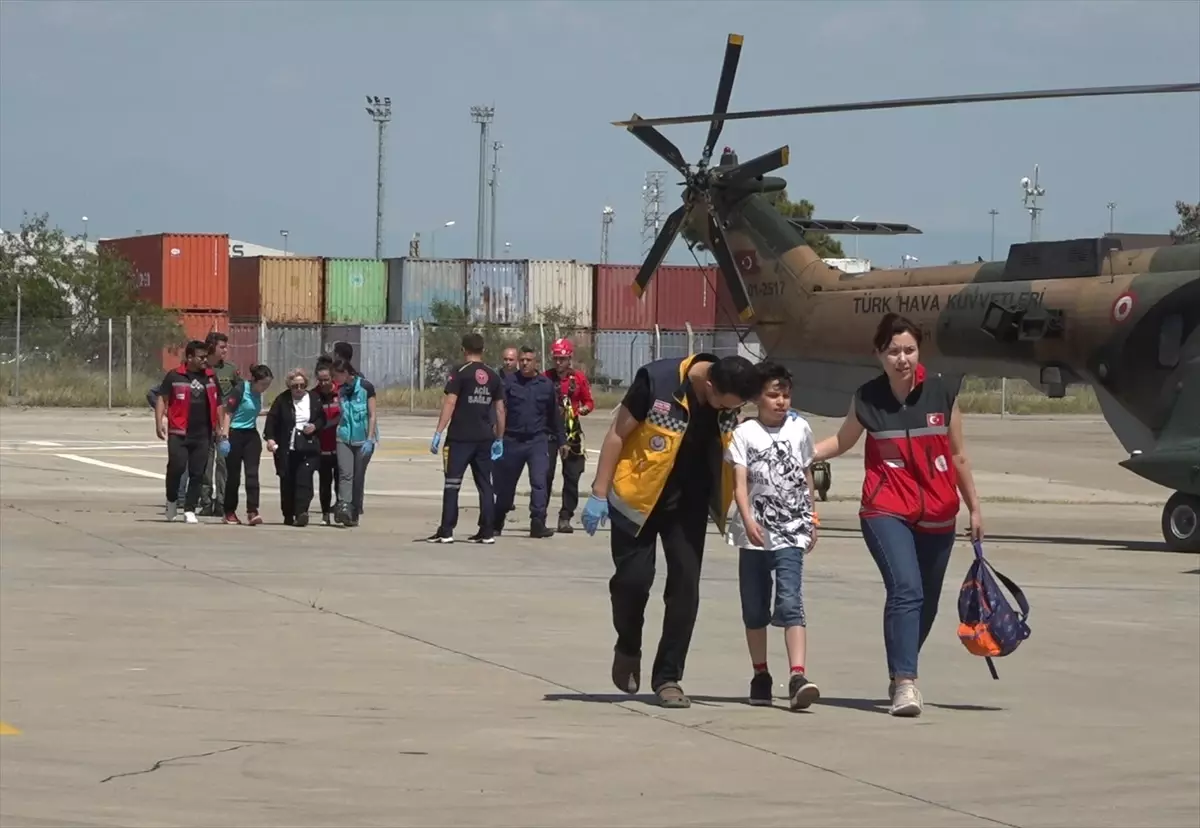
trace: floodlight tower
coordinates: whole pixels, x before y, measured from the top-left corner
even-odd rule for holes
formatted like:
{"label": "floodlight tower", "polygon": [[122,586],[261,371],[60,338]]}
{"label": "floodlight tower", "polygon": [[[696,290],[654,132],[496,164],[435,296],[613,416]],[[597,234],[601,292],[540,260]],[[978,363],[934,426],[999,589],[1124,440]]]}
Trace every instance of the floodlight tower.
{"label": "floodlight tower", "polygon": [[649,252],[663,223],[663,200],[665,196],[664,186],[667,173],[663,171],[650,171],[646,173],[643,193],[642,257],[645,257]]}
{"label": "floodlight tower", "polygon": [[470,113],[472,121],[480,125],[477,228],[476,258],[483,259],[485,251],[486,217],[486,199],[487,157],[489,125],[493,119],[495,110],[494,106],[471,106]]}
{"label": "floodlight tower", "polygon": [[1114,234],[1114,223],[1115,219],[1114,215],[1117,204],[1115,201],[1111,201],[1106,204],[1110,214],[1110,226],[1109,233]]}
{"label": "floodlight tower", "polygon": [[367,102],[366,111],[376,123],[378,128],[377,167],[377,197],[375,243],[375,259],[383,259],[384,194],[384,136],[386,124],[391,120],[391,102],[390,97],[380,98],[376,96],[366,95]]}
{"label": "floodlight tower", "polygon": [[607,264],[609,260],[609,246],[610,228],[614,220],[615,212],[611,206],[605,206],[602,211],[602,226],[601,249],[600,260],[602,264]]}
{"label": "floodlight tower", "polygon": [[1045,189],[1039,185],[1039,166],[1035,163],[1034,176],[1032,181],[1027,177],[1022,177],[1020,182],[1024,195],[1023,203],[1031,218],[1030,241],[1036,241],[1040,228],[1040,214],[1044,208],[1037,206],[1037,199],[1045,194]]}

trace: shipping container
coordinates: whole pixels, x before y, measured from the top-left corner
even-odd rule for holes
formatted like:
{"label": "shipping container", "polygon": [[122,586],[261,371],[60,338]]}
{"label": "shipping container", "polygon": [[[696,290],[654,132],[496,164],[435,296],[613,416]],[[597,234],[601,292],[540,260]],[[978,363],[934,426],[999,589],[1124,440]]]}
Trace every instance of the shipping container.
{"label": "shipping container", "polygon": [[385,321],[387,313],[387,268],[384,261],[369,259],[326,259],[324,263],[325,293],[325,312],[324,321],[328,323],[381,324]]}
{"label": "shipping container", "polygon": [[322,319],[323,285],[323,262],[319,257],[256,257],[230,258],[229,265],[229,312],[232,319],[262,319],[274,323],[320,323]]}
{"label": "shipping container", "polygon": [[98,242],[98,251],[123,259],[129,263],[140,298],[162,308],[211,312],[228,310],[229,280],[228,236],[224,234],[157,234],[105,240]]}
{"label": "shipping container", "polygon": [[593,279],[594,269],[591,265],[572,260],[529,260],[528,265],[528,298],[526,304],[528,313],[532,315],[534,321],[544,321],[543,310],[555,309],[570,324],[577,327],[590,327],[593,322],[593,310],[594,292]]}
{"label": "shipping container", "polygon": [[461,259],[434,259],[404,258],[388,260],[388,323],[405,323],[422,319],[428,322],[433,321],[432,305],[436,302],[447,302],[465,308],[467,263]]}
{"label": "shipping container", "polygon": [[271,367],[273,373],[280,385],[287,372],[294,368],[304,368],[311,376],[317,358],[322,352],[321,327],[314,325],[267,325],[265,341],[265,353],[260,353],[261,361]]}
{"label": "shipping container", "polygon": [[[654,277],[654,281],[658,282],[656,322],[661,328],[676,329],[685,329],[689,323],[694,330],[710,330],[719,325],[727,327],[737,322],[737,314],[733,312],[723,274],[715,267],[702,268],[698,266],[665,265],[660,267]],[[725,307],[718,311],[723,301]]]}
{"label": "shipping container", "polygon": [[231,322],[228,327],[229,345],[228,359],[238,367],[244,377],[249,377],[249,367],[259,362],[260,343],[259,342],[261,327],[258,323],[241,323]]}
{"label": "shipping container", "polygon": [[594,327],[598,330],[652,330],[656,322],[659,279],[652,279],[644,295],[639,298],[633,293],[633,281],[639,269],[637,265],[596,265],[594,269]]}
{"label": "shipping container", "polygon": [[379,390],[394,387],[407,389],[416,377],[419,336],[415,323],[376,326],[364,326],[361,330],[361,356],[356,353],[356,367]]}
{"label": "shipping container", "polygon": [[322,330],[321,337],[322,353],[332,355],[335,342],[346,342],[351,346],[353,353],[352,362],[357,368],[359,363],[361,348],[361,327],[353,325],[325,325]]}
{"label": "shipping container", "polygon": [[590,381],[598,388],[628,388],[638,369],[654,358],[654,331],[597,331],[594,336],[595,369]]}
{"label": "shipping container", "polygon": [[162,349],[162,368],[167,370],[177,367],[184,359],[186,344],[191,341],[204,341],[209,333],[214,331],[228,333],[229,325],[229,317],[226,313],[203,312],[186,312],[179,314],[178,319],[184,335],[178,344]]}
{"label": "shipping container", "polygon": [[525,320],[528,289],[528,261],[511,260],[473,260],[468,263],[466,282],[466,298],[469,317],[472,322],[505,325],[522,324]]}

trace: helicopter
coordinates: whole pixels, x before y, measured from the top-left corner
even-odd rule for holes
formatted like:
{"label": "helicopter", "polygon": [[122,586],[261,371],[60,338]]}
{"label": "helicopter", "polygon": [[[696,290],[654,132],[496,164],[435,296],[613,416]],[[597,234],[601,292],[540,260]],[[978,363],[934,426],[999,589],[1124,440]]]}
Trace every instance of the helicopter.
{"label": "helicopter", "polygon": [[[879,320],[887,312],[901,313],[923,329],[922,362],[957,387],[966,375],[1023,378],[1052,398],[1063,397],[1069,384],[1087,383],[1095,389],[1104,418],[1129,456],[1119,465],[1173,492],[1162,510],[1161,531],[1170,550],[1200,552],[1200,245],[1123,234],[1012,244],[1005,260],[848,273],[824,262],[806,242],[804,233],[896,235],[922,232],[902,223],[788,218],[774,208],[771,195],[785,190],[786,180],[769,174],[789,163],[788,145],[743,162],[727,146],[715,163],[711,161],[725,121],[784,116],[1022,100],[1172,93],[1200,91],[1200,83],[1118,86],[962,95],[734,112],[728,106],[743,42],[741,34],[729,35],[712,114],[617,121],[683,176],[682,203],[666,220],[631,286],[639,298],[679,235],[691,247],[712,252],[741,325],[756,335],[764,353],[788,366],[794,375],[793,406],[819,416],[844,417],[856,387],[879,373],[869,342]],[[706,122],[710,125],[699,163],[692,165],[656,126]],[[827,463],[813,470],[820,498],[825,499],[833,478]]]}

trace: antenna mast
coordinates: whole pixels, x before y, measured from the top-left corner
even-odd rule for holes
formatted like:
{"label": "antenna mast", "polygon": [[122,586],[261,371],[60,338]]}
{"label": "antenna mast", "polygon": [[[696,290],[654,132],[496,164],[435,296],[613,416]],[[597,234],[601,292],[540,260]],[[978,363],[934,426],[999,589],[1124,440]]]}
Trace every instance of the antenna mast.
{"label": "antenna mast", "polygon": [[1034,176],[1032,181],[1027,177],[1023,177],[1020,182],[1024,193],[1023,201],[1025,209],[1029,212],[1031,220],[1030,231],[1030,241],[1036,241],[1039,235],[1040,227],[1040,214],[1044,208],[1037,206],[1037,199],[1045,194],[1045,189],[1039,185],[1039,166],[1035,163]]}
{"label": "antenna mast", "polygon": [[609,260],[609,246],[610,228],[614,220],[614,209],[610,206],[604,206],[602,213],[602,228],[600,262],[603,264],[607,264]]}
{"label": "antenna mast", "polygon": [[366,110],[377,125],[377,199],[375,241],[375,259],[383,259],[384,208],[385,152],[384,134],[386,126],[391,118],[391,97],[368,96]]}
{"label": "antenna mast", "polygon": [[643,259],[649,253],[663,223],[663,211],[664,185],[667,173],[663,171],[648,171],[646,175],[643,190],[643,221],[641,239],[642,255]]}

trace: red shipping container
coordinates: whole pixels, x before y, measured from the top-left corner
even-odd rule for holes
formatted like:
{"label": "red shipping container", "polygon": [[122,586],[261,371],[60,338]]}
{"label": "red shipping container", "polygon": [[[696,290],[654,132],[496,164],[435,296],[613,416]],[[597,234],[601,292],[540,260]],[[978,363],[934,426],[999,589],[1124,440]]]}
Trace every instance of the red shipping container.
{"label": "red shipping container", "polygon": [[165,371],[176,367],[183,362],[186,343],[192,340],[204,341],[209,333],[213,331],[229,333],[229,319],[227,313],[190,313],[186,312],[179,315],[179,320],[184,332],[183,341],[176,347],[163,349],[162,365]]}
{"label": "red shipping container", "polygon": [[723,274],[716,265],[705,268],[695,266],[664,265],[660,267],[654,278],[658,283],[657,323],[662,329],[683,330],[689,323],[693,330],[711,330],[715,328],[729,328],[739,323]]}
{"label": "red shipping container", "polygon": [[594,327],[599,330],[653,330],[658,310],[659,279],[653,278],[640,300],[633,292],[633,282],[639,269],[638,265],[596,265],[594,277]]}
{"label": "red shipping container", "polygon": [[139,295],[142,299],[160,307],[190,311],[227,311],[229,296],[228,234],[157,234],[99,241],[98,247],[101,252],[124,259],[130,263]]}

